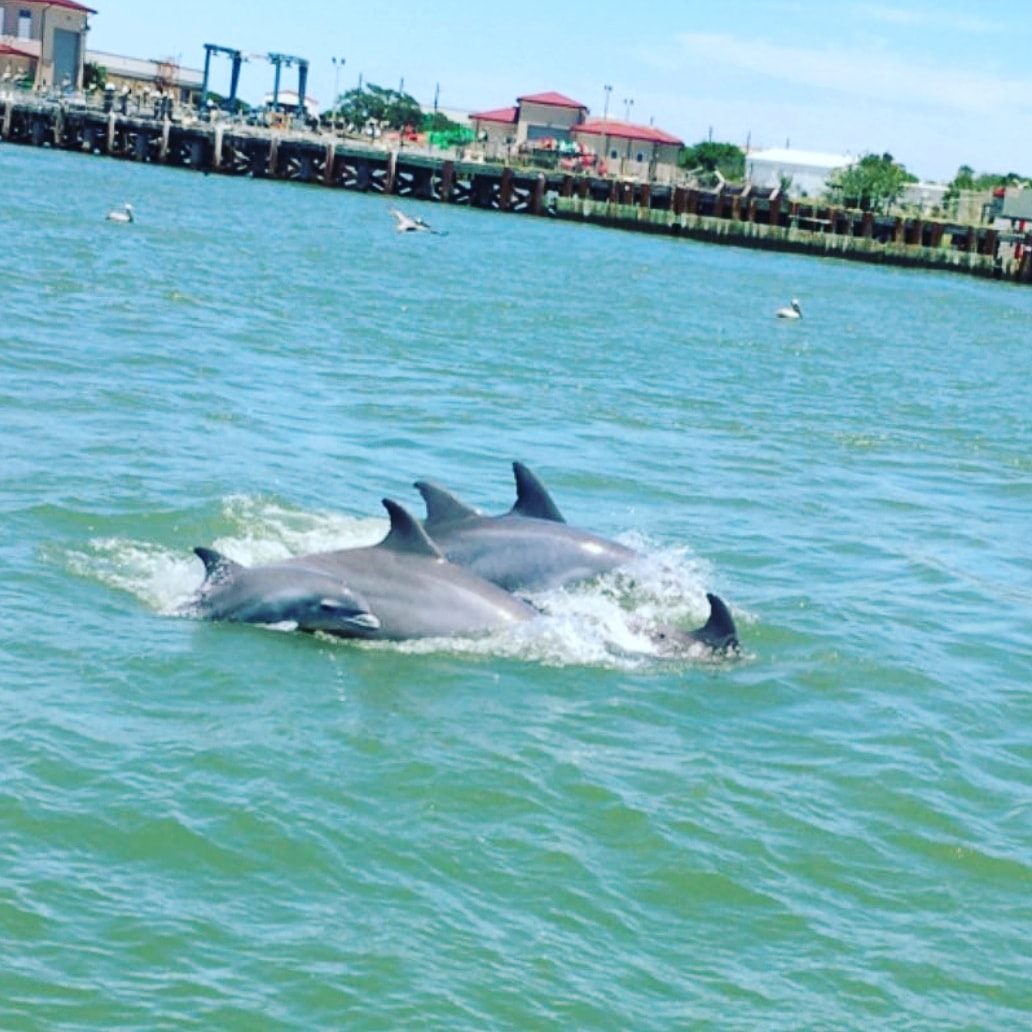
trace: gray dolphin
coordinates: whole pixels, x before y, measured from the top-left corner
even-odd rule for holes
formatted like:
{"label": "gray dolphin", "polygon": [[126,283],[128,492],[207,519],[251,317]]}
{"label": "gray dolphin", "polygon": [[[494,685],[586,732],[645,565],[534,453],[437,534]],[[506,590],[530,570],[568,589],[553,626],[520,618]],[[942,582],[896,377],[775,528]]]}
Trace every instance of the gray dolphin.
{"label": "gray dolphin", "polygon": [[383,503],[390,517],[390,530],[384,540],[373,546],[306,555],[288,562],[336,574],[369,603],[370,610],[378,618],[379,626],[355,635],[366,638],[396,640],[431,637],[467,636],[485,633],[529,620],[538,615],[537,610],[494,584],[446,560],[440,549],[433,543],[417,520],[396,502],[384,498]]}
{"label": "gray dolphin", "polygon": [[665,625],[651,632],[650,636],[662,652],[667,653],[684,651],[695,644],[704,645],[716,655],[737,654],[741,649],[734,620],[727,606],[719,596],[708,592],[706,597],[710,606],[710,615],[705,625],[695,630],[684,630],[671,625]]}
{"label": "gray dolphin", "polygon": [[212,620],[266,624],[293,622],[303,631],[321,631],[346,637],[373,632],[379,627],[379,620],[370,611],[364,599],[344,584],[340,576],[324,570],[291,563],[278,563],[254,567],[244,567],[211,548],[198,547],[193,550],[205,565],[206,577],[195,597],[182,611]]}
{"label": "gray dolphin", "polygon": [[569,526],[540,480],[524,464],[513,462],[518,497],[510,512],[497,516],[484,516],[443,488],[423,480],[415,483],[427,506],[425,529],[449,560],[510,591],[545,590],[591,578],[635,559],[638,553],[609,539]]}

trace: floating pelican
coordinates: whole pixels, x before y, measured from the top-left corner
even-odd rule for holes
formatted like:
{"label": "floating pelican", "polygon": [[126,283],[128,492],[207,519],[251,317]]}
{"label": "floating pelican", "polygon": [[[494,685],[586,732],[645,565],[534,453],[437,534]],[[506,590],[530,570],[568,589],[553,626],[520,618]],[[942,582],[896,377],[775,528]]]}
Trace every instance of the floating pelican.
{"label": "floating pelican", "polygon": [[776,313],[777,318],[796,320],[802,318],[802,312],[800,303],[798,299],[792,298],[790,306],[779,309]]}
{"label": "floating pelican", "polygon": [[107,221],[122,223],[132,223],[134,220],[134,209],[131,203],[125,203],[122,209],[116,209],[109,211],[106,217]]}
{"label": "floating pelican", "polygon": [[396,220],[396,228],[398,232],[422,231],[429,230],[430,227],[421,219],[413,219],[397,209],[391,208],[390,213]]}
{"label": "floating pelican", "polygon": [[425,221],[419,217],[413,218],[404,214],[400,210],[392,208],[389,213],[396,219],[396,228],[398,232],[427,232],[433,235],[438,235],[442,236],[447,235],[447,231],[438,230],[433,228]]}

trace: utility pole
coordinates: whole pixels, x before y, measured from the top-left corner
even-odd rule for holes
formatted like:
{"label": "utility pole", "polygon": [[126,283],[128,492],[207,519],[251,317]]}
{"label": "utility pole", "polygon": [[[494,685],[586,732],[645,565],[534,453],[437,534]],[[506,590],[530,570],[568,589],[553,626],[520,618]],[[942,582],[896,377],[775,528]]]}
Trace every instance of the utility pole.
{"label": "utility pole", "polygon": [[608,162],[608,144],[607,140],[608,118],[608,111],[611,93],[613,86],[607,83],[603,88],[605,93],[605,100],[604,105],[602,141],[603,160]]}

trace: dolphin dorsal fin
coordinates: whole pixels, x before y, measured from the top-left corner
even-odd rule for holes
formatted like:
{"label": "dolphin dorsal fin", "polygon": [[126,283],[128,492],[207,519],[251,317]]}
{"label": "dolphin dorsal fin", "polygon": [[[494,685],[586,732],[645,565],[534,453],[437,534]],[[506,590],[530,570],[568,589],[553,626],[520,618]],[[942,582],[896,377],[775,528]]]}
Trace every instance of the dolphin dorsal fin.
{"label": "dolphin dorsal fin", "polygon": [[242,566],[214,549],[199,546],[194,548],[194,552],[201,560],[205,567],[207,581],[220,581],[242,569]]}
{"label": "dolphin dorsal fin", "polygon": [[399,504],[390,499],[383,499],[382,503],[390,516],[390,529],[386,537],[380,542],[379,547],[402,553],[440,559],[444,558],[441,552],[415,518]]}
{"label": "dolphin dorsal fin", "polygon": [[710,605],[710,616],[706,623],[697,633],[699,639],[715,648],[738,648],[737,630],[732,616],[727,606],[719,596],[707,592],[707,599]]}
{"label": "dolphin dorsal fin", "polygon": [[478,515],[477,511],[464,503],[447,490],[427,481],[417,481],[414,485],[423,497],[427,512],[425,523],[427,527],[448,523]]}
{"label": "dolphin dorsal fin", "polygon": [[566,522],[545,487],[535,474],[520,462],[513,462],[513,469],[516,481],[517,499],[510,513],[518,515],[562,523]]}

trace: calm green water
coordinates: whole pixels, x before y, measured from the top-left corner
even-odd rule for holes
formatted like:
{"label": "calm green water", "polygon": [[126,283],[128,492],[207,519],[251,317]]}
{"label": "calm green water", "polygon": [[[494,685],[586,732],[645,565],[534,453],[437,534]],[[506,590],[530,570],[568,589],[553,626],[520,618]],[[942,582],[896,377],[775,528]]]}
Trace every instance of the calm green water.
{"label": "calm green water", "polygon": [[[192,174],[0,144],[0,237],[4,244],[0,345],[0,1024],[2,1029],[1014,1029],[1032,1024],[1032,547],[1032,290],[958,278],[719,248],[449,208],[422,209],[448,236],[398,236],[383,198]],[[512,504],[511,459],[538,471],[572,522],[637,545],[649,554],[632,575],[539,600],[548,613],[517,637],[396,647],[364,646],[174,617],[202,575],[191,546],[213,543],[245,562],[378,539],[385,526],[378,500],[390,495],[422,513],[412,480],[433,478],[490,512]],[[732,603],[747,652],[736,664],[669,662],[650,655],[639,630],[655,619],[702,620],[707,589]],[[139,212],[135,226],[106,225],[103,213],[129,199]],[[807,315],[795,326],[771,317],[793,295]]]}

